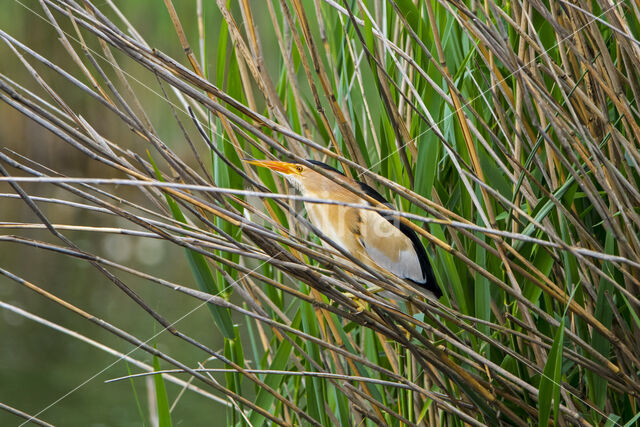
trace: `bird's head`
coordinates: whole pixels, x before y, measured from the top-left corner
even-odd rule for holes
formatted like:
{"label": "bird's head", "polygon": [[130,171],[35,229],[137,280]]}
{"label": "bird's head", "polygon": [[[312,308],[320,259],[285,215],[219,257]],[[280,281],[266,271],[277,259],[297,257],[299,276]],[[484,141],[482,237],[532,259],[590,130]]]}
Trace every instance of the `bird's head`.
{"label": "bird's head", "polygon": [[269,168],[286,178],[288,182],[298,190],[304,193],[306,189],[312,187],[310,184],[315,180],[316,185],[326,178],[304,165],[297,163],[293,163],[278,161],[256,160],[251,160],[246,162],[257,166]]}

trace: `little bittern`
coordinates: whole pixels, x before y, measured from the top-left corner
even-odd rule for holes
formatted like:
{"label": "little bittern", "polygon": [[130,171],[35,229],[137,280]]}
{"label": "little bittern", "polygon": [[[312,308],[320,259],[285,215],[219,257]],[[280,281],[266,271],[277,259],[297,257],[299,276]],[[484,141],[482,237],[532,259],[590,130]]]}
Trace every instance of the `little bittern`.
{"label": "little bittern", "polygon": [[[425,249],[415,232],[403,223],[376,211],[332,204],[313,203],[305,201],[304,204],[311,222],[328,237],[358,260],[371,267],[380,267],[409,282],[430,292],[438,299],[442,294],[436,280]],[[371,205],[367,201],[323,175],[302,164],[276,161],[247,161],[251,164],[269,168],[285,177],[304,197],[363,205]],[[376,191],[366,184],[347,177],[339,171],[321,162],[308,160],[308,162],[323,168],[338,181],[357,189],[392,209],[391,205]]]}

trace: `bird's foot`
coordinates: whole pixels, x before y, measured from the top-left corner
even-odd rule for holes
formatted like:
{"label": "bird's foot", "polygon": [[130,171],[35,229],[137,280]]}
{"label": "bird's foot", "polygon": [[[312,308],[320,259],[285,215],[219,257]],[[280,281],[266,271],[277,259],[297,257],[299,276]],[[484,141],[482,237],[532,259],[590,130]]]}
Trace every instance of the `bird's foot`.
{"label": "bird's foot", "polygon": [[364,301],[358,297],[348,292],[343,294],[353,301],[356,306],[356,315],[360,314],[365,311],[368,307],[368,304]]}
{"label": "bird's foot", "polygon": [[368,303],[367,303],[359,298],[355,297],[353,300],[354,302],[357,306],[356,314],[360,314],[364,312],[368,307]]}

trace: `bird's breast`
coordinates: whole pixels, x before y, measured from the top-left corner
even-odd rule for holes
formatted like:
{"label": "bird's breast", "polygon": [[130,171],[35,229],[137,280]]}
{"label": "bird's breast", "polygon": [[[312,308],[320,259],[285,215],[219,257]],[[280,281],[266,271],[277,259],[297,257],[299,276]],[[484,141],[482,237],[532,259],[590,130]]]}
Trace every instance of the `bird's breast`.
{"label": "bird's breast", "polygon": [[352,253],[357,252],[359,244],[357,238],[360,233],[360,217],[356,209],[342,206],[312,203],[304,203],[310,220],[318,229],[330,239],[341,246],[343,249]]}

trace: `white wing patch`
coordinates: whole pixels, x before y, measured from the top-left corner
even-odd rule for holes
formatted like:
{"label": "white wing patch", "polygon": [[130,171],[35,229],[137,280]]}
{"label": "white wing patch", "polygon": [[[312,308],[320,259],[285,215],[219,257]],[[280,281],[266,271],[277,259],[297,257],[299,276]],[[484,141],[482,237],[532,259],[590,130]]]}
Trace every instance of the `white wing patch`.
{"label": "white wing patch", "polygon": [[375,263],[399,277],[422,283],[425,279],[418,256],[410,239],[396,227],[375,211],[361,211],[363,221],[360,240],[367,254]]}
{"label": "white wing patch", "polygon": [[363,242],[362,243],[367,253],[375,263],[399,277],[413,280],[417,282],[424,282],[425,278],[422,271],[418,257],[415,251],[412,247],[407,250],[403,250],[399,252],[397,261],[393,261],[383,252],[374,247],[368,246]]}

